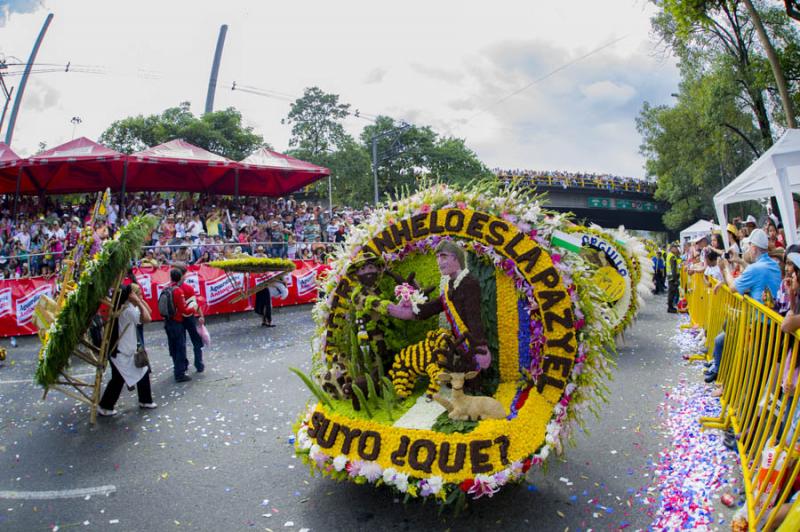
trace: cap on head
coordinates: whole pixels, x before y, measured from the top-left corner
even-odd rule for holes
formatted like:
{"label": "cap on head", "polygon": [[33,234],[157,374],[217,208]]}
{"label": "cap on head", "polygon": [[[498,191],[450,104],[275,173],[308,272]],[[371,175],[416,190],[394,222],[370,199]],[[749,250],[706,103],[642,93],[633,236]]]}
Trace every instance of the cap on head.
{"label": "cap on head", "polygon": [[768,242],[769,242],[767,234],[764,230],[759,228],[754,230],[750,235],[750,245],[754,246],[763,250],[767,250],[769,245]]}
{"label": "cap on head", "polygon": [[746,219],[745,224],[749,225],[753,225],[755,226],[757,225],[757,221],[755,217],[752,215],[748,215]]}
{"label": "cap on head", "polygon": [[454,255],[457,259],[462,269],[466,267],[466,256],[464,250],[454,242],[450,240],[442,240],[437,246],[435,251],[437,254],[442,252],[447,253]]}

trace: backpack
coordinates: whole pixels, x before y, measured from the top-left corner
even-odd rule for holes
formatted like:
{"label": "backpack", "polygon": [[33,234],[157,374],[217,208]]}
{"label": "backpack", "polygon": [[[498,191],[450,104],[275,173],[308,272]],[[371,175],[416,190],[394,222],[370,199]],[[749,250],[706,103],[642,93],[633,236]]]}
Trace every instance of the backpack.
{"label": "backpack", "polygon": [[176,312],[173,293],[175,286],[168,286],[160,293],[158,300],[158,310],[162,317],[166,319],[171,319],[175,316]]}

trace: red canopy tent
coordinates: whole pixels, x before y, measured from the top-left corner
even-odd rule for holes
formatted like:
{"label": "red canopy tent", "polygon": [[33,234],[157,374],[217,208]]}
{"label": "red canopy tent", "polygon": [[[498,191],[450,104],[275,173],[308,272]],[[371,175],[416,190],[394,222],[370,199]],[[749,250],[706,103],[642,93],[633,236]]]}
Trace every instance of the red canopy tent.
{"label": "red canopy tent", "polygon": [[[115,191],[120,189],[125,161],[124,155],[84,137],[80,137],[27,159],[21,165],[19,190],[21,194],[61,194],[85,192],[95,192],[110,188]],[[15,192],[16,188],[7,192]]]}
{"label": "red canopy tent", "polygon": [[[276,152],[267,149],[261,148],[239,163],[238,174],[234,176],[234,181],[227,177],[218,183],[217,193],[251,196],[270,196],[275,197],[288,194],[329,175],[329,169]],[[238,176],[238,183],[234,182]]]}
{"label": "red canopy tent", "polygon": [[16,183],[20,166],[23,160],[9,146],[0,141],[0,193],[14,193],[16,190]]}
{"label": "red canopy tent", "polygon": [[[219,181],[227,177],[234,178],[236,163],[224,157],[217,155],[179,139],[176,139],[129,156],[126,180],[122,191],[168,191],[201,192],[212,191]],[[231,194],[232,192],[221,192]]]}

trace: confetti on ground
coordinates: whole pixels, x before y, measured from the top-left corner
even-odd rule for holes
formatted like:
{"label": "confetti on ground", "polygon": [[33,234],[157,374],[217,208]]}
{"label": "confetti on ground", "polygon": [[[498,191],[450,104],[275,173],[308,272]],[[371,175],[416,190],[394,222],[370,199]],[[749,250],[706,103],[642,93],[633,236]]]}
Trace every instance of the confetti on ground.
{"label": "confetti on ground", "polygon": [[[713,497],[735,472],[738,459],[736,453],[727,450],[722,443],[722,438],[717,431],[701,431],[699,417],[718,415],[720,408],[718,400],[710,397],[709,388],[701,383],[690,382],[685,378],[681,378],[677,385],[666,393],[666,399],[658,408],[663,421],[663,427],[670,440],[666,449],[659,453],[659,459],[655,466],[654,475],[660,495],[658,508],[651,530],[710,530],[715,522]],[[689,329],[679,331],[675,339],[681,349],[691,349],[697,346],[697,333]]]}

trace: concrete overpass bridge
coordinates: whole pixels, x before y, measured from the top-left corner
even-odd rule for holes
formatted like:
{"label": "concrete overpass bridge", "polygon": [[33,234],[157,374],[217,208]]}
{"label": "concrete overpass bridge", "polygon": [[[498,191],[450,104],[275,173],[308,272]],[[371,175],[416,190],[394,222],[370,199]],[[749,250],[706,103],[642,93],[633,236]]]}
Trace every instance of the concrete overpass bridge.
{"label": "concrete overpass bridge", "polygon": [[[547,194],[547,203],[551,209],[561,212],[573,212],[577,218],[608,228],[622,225],[630,229],[666,232],[667,230],[662,221],[662,216],[667,209],[667,205],[654,199],[655,186],[651,183],[629,179],[605,177],[603,178],[571,176],[529,176],[521,178],[523,183],[535,188],[539,192]],[[507,180],[511,177],[500,174],[499,178]]]}

